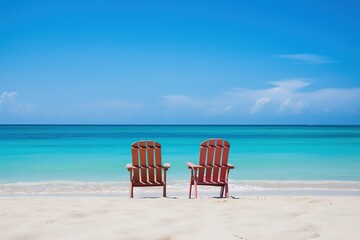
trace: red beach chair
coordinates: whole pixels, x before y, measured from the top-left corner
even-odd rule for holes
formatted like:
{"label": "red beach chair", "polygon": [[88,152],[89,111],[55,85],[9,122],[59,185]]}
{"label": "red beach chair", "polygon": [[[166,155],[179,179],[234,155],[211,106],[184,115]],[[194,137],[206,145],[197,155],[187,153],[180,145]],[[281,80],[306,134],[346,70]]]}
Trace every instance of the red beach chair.
{"label": "red beach chair", "polygon": [[132,144],[132,164],[127,164],[126,167],[130,174],[130,197],[133,198],[134,194],[133,187],[148,187],[163,186],[163,197],[166,197],[166,171],[170,168],[170,164],[166,163],[162,166],[161,153],[161,145],[157,142],[152,141],[148,140],[139,141]]}
{"label": "red beach chair", "polygon": [[220,197],[223,197],[225,189],[225,197],[229,199],[228,178],[229,170],[234,168],[234,165],[228,164],[228,160],[230,145],[226,140],[220,139],[208,139],[201,143],[200,152],[199,165],[196,165],[190,162],[186,163],[188,167],[191,171],[190,181],[189,198],[191,198],[192,188],[194,184],[195,198],[197,198],[197,185],[201,185],[220,186],[221,188],[220,193]]}

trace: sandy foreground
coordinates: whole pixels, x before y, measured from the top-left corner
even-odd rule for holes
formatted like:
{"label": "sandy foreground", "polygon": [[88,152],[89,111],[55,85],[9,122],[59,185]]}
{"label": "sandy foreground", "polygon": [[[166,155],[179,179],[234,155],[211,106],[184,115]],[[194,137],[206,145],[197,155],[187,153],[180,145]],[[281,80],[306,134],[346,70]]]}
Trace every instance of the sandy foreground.
{"label": "sandy foreground", "polygon": [[0,239],[102,239],[244,239],[328,239],[340,240],[345,239],[360,239],[360,197],[331,196],[311,197],[265,196],[261,197],[245,197],[234,199],[200,198],[196,200],[191,200],[183,198],[151,198],[133,199],[113,197],[0,197]]}

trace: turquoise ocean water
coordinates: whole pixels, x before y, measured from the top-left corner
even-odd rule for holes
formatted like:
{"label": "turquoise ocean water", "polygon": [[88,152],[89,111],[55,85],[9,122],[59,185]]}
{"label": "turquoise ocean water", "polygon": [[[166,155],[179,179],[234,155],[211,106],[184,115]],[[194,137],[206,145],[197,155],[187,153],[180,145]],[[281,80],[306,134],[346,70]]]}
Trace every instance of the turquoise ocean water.
{"label": "turquoise ocean water", "polygon": [[347,181],[357,186],[360,181],[360,126],[257,126],[161,125],[0,125],[0,185],[10,187],[20,183],[35,184],[41,182],[95,182],[99,184],[113,182],[126,182],[129,177],[124,164],[131,162],[131,144],[136,141],[145,139],[159,141],[162,145],[162,152],[163,162],[168,162],[172,164],[168,177],[169,183],[188,182],[189,174],[185,161],[198,162],[199,144],[207,138],[223,138],[229,141],[231,145],[229,162],[235,165],[235,169],[230,173],[230,179],[234,182],[260,182],[268,184],[272,182],[293,182],[322,181],[335,183]]}

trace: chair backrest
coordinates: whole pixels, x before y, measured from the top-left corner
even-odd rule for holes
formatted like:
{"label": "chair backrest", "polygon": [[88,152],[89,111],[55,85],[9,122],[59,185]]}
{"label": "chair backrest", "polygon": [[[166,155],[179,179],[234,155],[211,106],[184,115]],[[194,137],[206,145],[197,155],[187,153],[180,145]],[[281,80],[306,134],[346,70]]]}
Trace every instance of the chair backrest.
{"label": "chair backrest", "polygon": [[[132,162],[134,166],[145,167],[139,171],[139,170],[135,169],[134,172],[133,181],[146,183],[151,182],[162,182],[162,168],[154,169],[154,167],[163,165],[162,164],[161,155],[161,145],[157,142],[149,140],[142,140],[132,144]],[[146,167],[153,167],[152,170]]]}
{"label": "chair backrest", "polygon": [[198,177],[200,181],[215,182],[222,182],[227,180],[228,172],[227,168],[218,168],[221,166],[227,166],[230,146],[229,142],[225,140],[221,139],[209,139],[202,142],[200,146],[200,152],[199,165],[207,167],[199,170]]}

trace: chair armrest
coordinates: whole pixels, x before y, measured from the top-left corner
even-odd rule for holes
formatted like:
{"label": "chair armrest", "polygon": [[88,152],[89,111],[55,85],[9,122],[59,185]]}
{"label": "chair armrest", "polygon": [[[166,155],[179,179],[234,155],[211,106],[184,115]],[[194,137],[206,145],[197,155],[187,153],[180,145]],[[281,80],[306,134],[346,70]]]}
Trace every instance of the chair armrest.
{"label": "chair armrest", "polygon": [[140,170],[145,169],[164,169],[166,170],[170,168],[171,164],[169,163],[165,163],[164,165],[160,166],[140,166],[138,165],[126,164],[126,169],[127,167],[128,171],[136,169]]}
{"label": "chair armrest", "polygon": [[187,165],[189,169],[192,169],[201,168],[201,166],[193,164],[192,162],[186,162]]}
{"label": "chair armrest", "polygon": [[128,163],[127,165],[126,163],[126,167],[128,171],[129,171],[134,168],[132,164]]}
{"label": "chair armrest", "polygon": [[228,169],[234,169],[234,165],[230,164],[228,164],[226,165],[230,168]]}
{"label": "chair armrest", "polygon": [[164,165],[163,166],[165,170],[169,169],[171,165],[170,163],[164,163]]}

